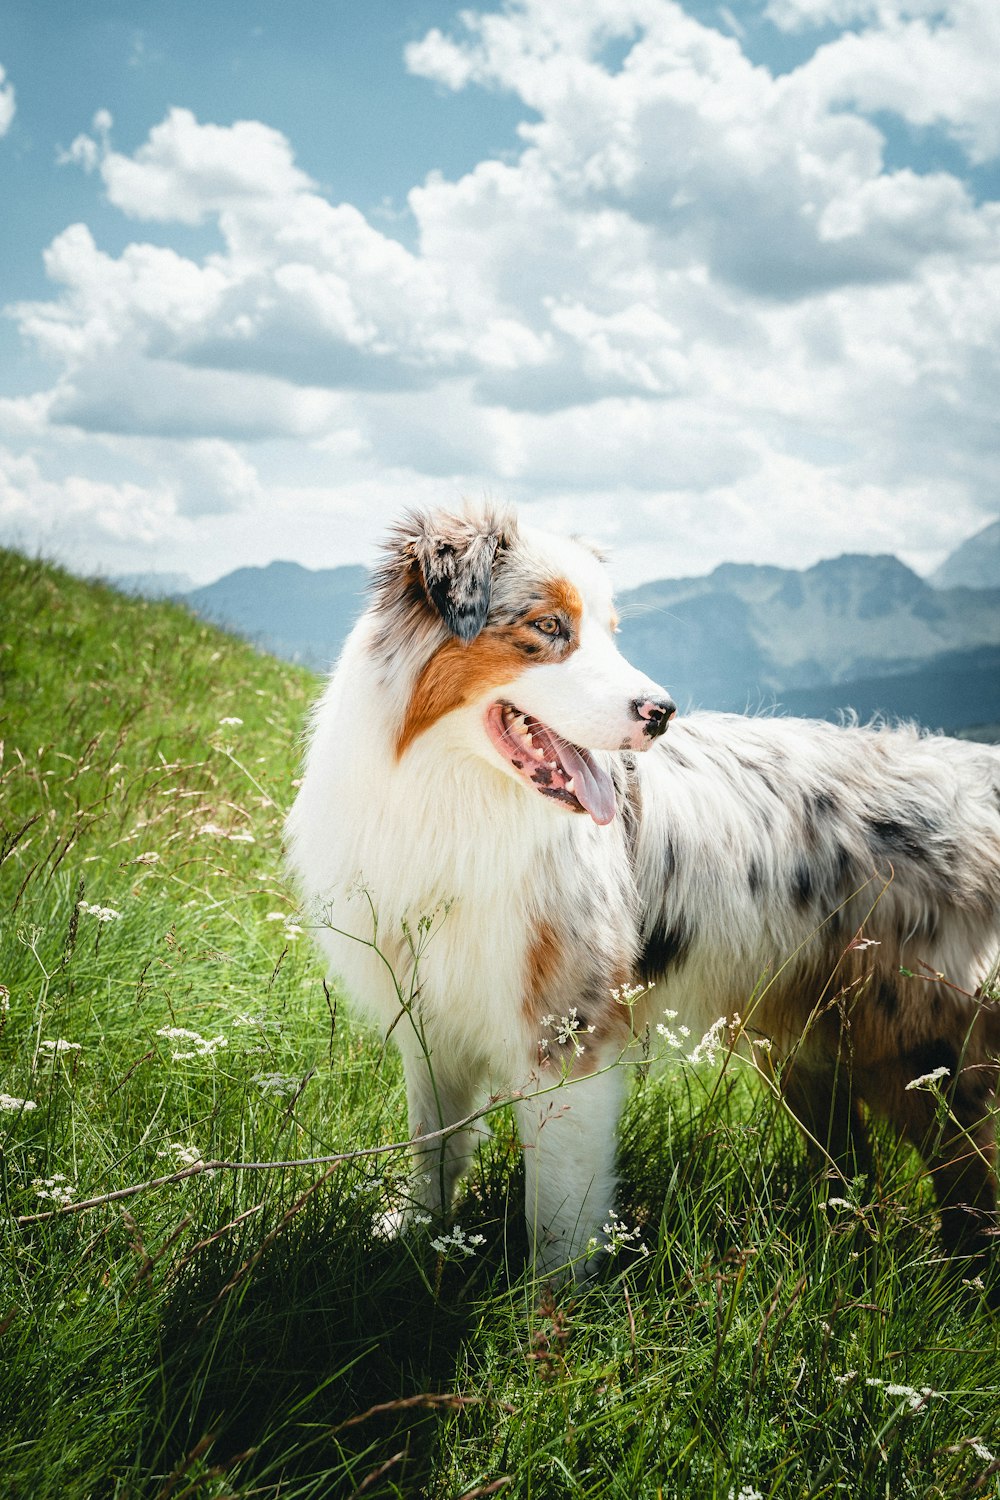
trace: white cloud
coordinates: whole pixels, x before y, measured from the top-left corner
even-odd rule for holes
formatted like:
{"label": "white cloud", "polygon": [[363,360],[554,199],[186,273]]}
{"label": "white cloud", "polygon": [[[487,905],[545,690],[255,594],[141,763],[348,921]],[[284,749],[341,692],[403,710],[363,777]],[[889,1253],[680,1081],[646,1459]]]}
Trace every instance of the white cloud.
{"label": "white cloud", "polygon": [[[694,565],[745,549],[795,562],[857,544],[857,536],[929,559],[950,525],[993,511],[1000,475],[993,425],[1000,400],[1000,204],[978,203],[956,174],[885,169],[882,132],[865,114],[884,110],[951,134],[977,162],[1000,146],[1000,7],[982,0],[771,0],[770,15],[785,28],[855,25],[779,77],[748,60],[737,38],[697,22],[672,0],[512,0],[499,12],[464,12],[456,38],[435,30],[406,50],[409,70],[443,87],[504,89],[526,107],[517,155],[481,162],[454,182],[432,173],[408,195],[417,235],[412,249],[380,231],[352,204],[330,202],[296,164],[290,141],[261,121],[215,126],[174,108],[131,157],[115,151],[106,110],[62,159],[99,176],[110,202],[131,219],[218,227],[221,247],[199,257],[137,241],[109,255],[83,223],[69,226],[45,251],[53,296],[12,309],[24,336],[56,367],[50,392],[0,404],[0,422],[14,441],[106,442],[137,467],[127,480],[156,495],[161,472],[176,515],[235,543],[241,515],[272,535],[274,483],[262,450],[311,455],[290,465],[281,503],[290,515],[295,491],[311,516],[325,494],[350,516],[349,487],[366,486],[374,529],[405,492],[501,490],[608,531],[609,506],[629,556],[631,528]],[[101,453],[91,446],[86,463],[97,484]],[[316,458],[328,467],[321,482],[306,468]]]}
{"label": "white cloud", "polygon": [[148,141],[131,158],[110,150],[106,137],[112,123],[107,111],[99,112],[94,124],[106,136],[100,146],[91,140],[88,147],[79,146],[81,157],[93,158],[99,168],[110,202],[129,216],[142,220],[199,224],[208,216],[230,211],[259,200],[290,197],[312,186],[309,177],[296,167],[288,141],[279,132],[257,121],[239,121],[228,127],[199,123],[191,111],[175,107],[150,133]]}
{"label": "white cloud", "polygon": [[6,78],[5,69],[0,64],[0,137],[4,136],[10,127],[16,111],[16,100],[14,87]]}
{"label": "white cloud", "polygon": [[[802,72],[817,97],[830,105],[853,104],[864,112],[891,111],[917,127],[943,126],[965,150],[973,163],[982,163],[1000,155],[1000,9],[995,0],[951,0],[950,6],[899,7],[902,13],[858,33],[847,32],[820,49]],[[933,12],[906,20],[904,14],[915,9]]]}
{"label": "white cloud", "polygon": [[47,477],[34,457],[0,448],[0,526],[5,537],[18,539],[22,532],[50,545],[62,555],[72,555],[75,542],[86,544],[100,538],[114,545],[123,542],[149,545],[176,527],[177,513],[174,495],[167,486],[149,488],[127,482],[118,484],[96,481],[74,473],[58,480]]}

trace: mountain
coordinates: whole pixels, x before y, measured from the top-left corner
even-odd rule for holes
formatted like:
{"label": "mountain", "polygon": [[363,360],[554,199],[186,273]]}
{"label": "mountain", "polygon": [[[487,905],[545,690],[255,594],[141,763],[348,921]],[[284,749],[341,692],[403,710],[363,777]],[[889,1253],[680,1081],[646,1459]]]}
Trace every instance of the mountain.
{"label": "mountain", "polygon": [[1000,518],[993,522],[953,551],[930,577],[930,583],[939,588],[962,586],[970,588],[995,588],[1000,586]]}
{"label": "mountain", "polygon": [[242,567],[209,585],[178,595],[195,613],[244,636],[275,655],[323,670],[330,667],[364,602],[362,597],[368,575],[362,566],[344,566],[328,569],[310,570],[296,563],[276,561],[264,567]]}
{"label": "mountain", "polygon": [[670,688],[680,704],[750,710],[794,689],[906,674],[947,653],[1000,645],[1000,590],[934,589],[895,557],[848,554],[802,571],[725,563],[705,577],[652,582],[621,595],[622,649],[634,662]]}
{"label": "mountain", "polygon": [[[682,710],[695,706],[751,711],[772,709],[831,718],[850,708],[866,719],[876,712],[950,730],[1000,721],[1000,588],[933,587],[894,557],[847,554],[802,571],[769,566],[723,564],[704,577],[654,581],[619,594],[622,652],[672,692]],[[311,570],[287,561],[260,568],[243,568],[180,596],[197,614],[246,636],[279,656],[324,670],[331,664],[362,605],[367,573],[361,566]]]}
{"label": "mountain", "polygon": [[972,651],[945,653],[915,671],[892,676],[871,677],[829,686],[794,689],[780,694],[776,706],[780,713],[837,720],[847,711],[854,711],[863,723],[876,715],[913,720],[928,728],[952,733],[978,726],[990,726],[991,732],[980,737],[996,741],[1000,724],[1000,647],[983,647]]}

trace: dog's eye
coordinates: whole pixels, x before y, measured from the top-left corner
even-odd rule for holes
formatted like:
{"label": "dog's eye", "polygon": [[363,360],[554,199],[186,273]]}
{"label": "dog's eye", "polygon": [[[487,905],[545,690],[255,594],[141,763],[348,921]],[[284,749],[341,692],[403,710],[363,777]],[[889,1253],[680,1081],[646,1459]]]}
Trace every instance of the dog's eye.
{"label": "dog's eye", "polygon": [[561,624],[557,617],[553,616],[545,616],[533,622],[535,628],[547,636],[554,637],[560,634],[562,629]]}

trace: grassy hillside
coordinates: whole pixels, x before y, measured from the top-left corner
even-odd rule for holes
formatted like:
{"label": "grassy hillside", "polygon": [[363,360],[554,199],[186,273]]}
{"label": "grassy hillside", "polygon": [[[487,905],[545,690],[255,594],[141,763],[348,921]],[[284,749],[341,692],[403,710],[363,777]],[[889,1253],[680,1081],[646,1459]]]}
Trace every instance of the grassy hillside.
{"label": "grassy hillside", "polygon": [[997,1324],[977,1287],[941,1277],[928,1194],[913,1155],[883,1141],[878,1199],[822,1206],[832,1189],[811,1187],[798,1139],[773,1101],[730,1057],[722,1073],[680,1067],[671,1078],[639,1080],[625,1121],[621,1215],[651,1253],[627,1247],[586,1295],[554,1298],[524,1273],[518,1154],[506,1113],[499,1112],[458,1216],[466,1233],[484,1236],[475,1254],[378,1241],[371,1228],[404,1164],[397,1154],[271,1171],[211,1171],[59,1218],[19,1221],[204,1161],[283,1162],[400,1141],[406,1122],[398,1069],[334,990],[328,996],[281,874],[280,827],[296,773],[299,729],[316,680],[221,634],[172,606],[130,599],[5,552],[0,555],[0,1190],[0,1334],[0,1495],[15,1500],[204,1500],[349,1496],[722,1497],[949,1497],[997,1495],[1000,1418]]}

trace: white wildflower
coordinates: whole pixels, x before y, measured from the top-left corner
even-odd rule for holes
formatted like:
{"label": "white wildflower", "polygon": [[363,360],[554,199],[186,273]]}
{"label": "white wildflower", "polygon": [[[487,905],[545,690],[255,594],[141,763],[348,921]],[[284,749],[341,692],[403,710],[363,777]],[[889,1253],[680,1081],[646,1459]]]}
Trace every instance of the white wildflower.
{"label": "white wildflower", "polygon": [[9,1013],[10,1007],[10,1000],[9,989],[4,985],[0,985],[0,1016],[5,1016]]}
{"label": "white wildflower", "polygon": [[265,1074],[261,1073],[254,1076],[252,1080],[261,1091],[266,1094],[273,1094],[284,1097],[295,1093],[299,1088],[301,1081],[298,1077],[276,1073]]}
{"label": "white wildflower", "polygon": [[[542,1025],[553,1029],[555,1033],[554,1040],[560,1045],[572,1045],[576,1056],[580,1056],[585,1049],[579,1035],[593,1033],[595,1029],[594,1025],[583,1027],[578,1015],[576,1007],[571,1007],[568,1014],[558,1018],[551,1014],[542,1018]],[[543,1045],[548,1046],[548,1040],[543,1038]]]}
{"label": "white wildflower", "polygon": [[451,1250],[470,1256],[475,1255],[477,1248],[485,1242],[485,1237],[479,1234],[467,1236],[460,1226],[456,1225],[450,1233],[439,1237],[431,1241],[431,1247],[438,1253],[447,1255]]}
{"label": "white wildflower", "polygon": [[834,1376],[834,1383],[840,1385],[844,1385],[852,1381],[857,1378],[858,1372],[856,1369],[850,1369],[840,1375]]}
{"label": "white wildflower", "polygon": [[0,1092],[0,1111],[30,1111],[36,1109],[37,1105],[35,1101],[20,1098]]}
{"label": "white wildflower", "polygon": [[51,1056],[67,1052],[81,1050],[81,1044],[58,1037],[58,1039],[42,1039],[39,1044],[39,1051]]}
{"label": "white wildflower", "polygon": [[227,716],[219,719],[219,725],[227,727],[241,727],[244,721],[240,717],[234,716]]}
{"label": "white wildflower", "polygon": [[770,1038],[764,1037],[760,1037],[751,1039],[751,1045],[767,1055],[772,1051],[772,1042]]}
{"label": "white wildflower", "polygon": [[182,1143],[169,1143],[166,1147],[156,1152],[158,1158],[171,1158],[178,1169],[195,1165],[202,1160],[201,1151],[196,1147],[186,1145]]}
{"label": "white wildflower", "polygon": [[913,1079],[905,1085],[905,1091],[931,1087],[944,1078],[950,1076],[950,1069],[944,1065]]}
{"label": "white wildflower", "polygon": [[279,911],[270,911],[265,915],[265,920],[269,922],[278,921],[284,922],[286,919],[286,913]]}
{"label": "white wildflower", "polygon": [[75,1186],[69,1183],[64,1174],[56,1174],[52,1177],[47,1179],[34,1179],[32,1185],[38,1197],[63,1205],[72,1202],[77,1190]]}
{"label": "white wildflower", "polygon": [[712,1025],[689,1055],[689,1061],[695,1064],[705,1061],[711,1064],[715,1062],[717,1052],[723,1044],[723,1036],[727,1023],[725,1016],[721,1016]]}
{"label": "white wildflower", "polygon": [[905,1400],[910,1408],[915,1411],[925,1408],[929,1398],[937,1395],[936,1391],[929,1387],[917,1389],[907,1384],[886,1382],[876,1377],[868,1377],[865,1385],[883,1388],[885,1394],[889,1397]]}
{"label": "white wildflower", "polygon": [[663,1011],[664,1021],[656,1024],[656,1033],[665,1040],[668,1046],[679,1050],[683,1047],[690,1036],[690,1028],[684,1025],[679,1025],[675,1031],[668,1023],[675,1021],[678,1014],[677,1010],[667,1009]]}
{"label": "white wildflower", "polygon": [[159,1028],[156,1034],[169,1040],[191,1042],[192,1050],[173,1051],[172,1056],[173,1060],[187,1060],[209,1055],[221,1048],[228,1047],[228,1039],[222,1035],[210,1039],[204,1038],[197,1032],[179,1027]]}
{"label": "white wildflower", "polygon": [[603,1247],[608,1254],[614,1254],[628,1246],[644,1255],[649,1255],[649,1249],[641,1239],[642,1229],[637,1225],[630,1230],[613,1208],[610,1212],[608,1222],[602,1225],[602,1231],[605,1237]]}
{"label": "white wildflower", "polygon": [[970,1439],[969,1444],[970,1448],[977,1458],[984,1462],[989,1463],[997,1462],[991,1451],[979,1439]]}
{"label": "white wildflower", "polygon": [[632,1008],[639,997],[653,987],[652,983],[641,985],[634,985],[626,983],[610,990],[610,996],[615,1002]]}
{"label": "white wildflower", "polygon": [[764,1500],[762,1492],[750,1485],[741,1485],[740,1489],[736,1491],[732,1488],[729,1489],[728,1496],[728,1500]]}
{"label": "white wildflower", "polygon": [[82,900],[77,903],[77,909],[82,913],[94,916],[99,922],[104,923],[120,919],[122,914],[114,908],[91,904]]}
{"label": "white wildflower", "polygon": [[962,1278],[962,1285],[968,1286],[977,1290],[985,1291],[985,1284],[981,1275],[977,1275],[967,1278]]}

